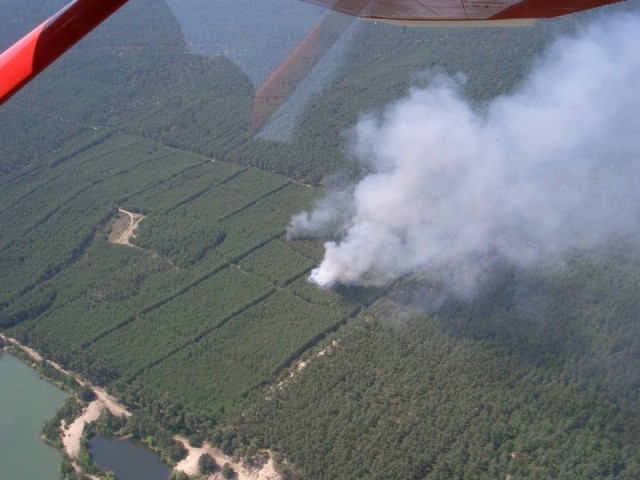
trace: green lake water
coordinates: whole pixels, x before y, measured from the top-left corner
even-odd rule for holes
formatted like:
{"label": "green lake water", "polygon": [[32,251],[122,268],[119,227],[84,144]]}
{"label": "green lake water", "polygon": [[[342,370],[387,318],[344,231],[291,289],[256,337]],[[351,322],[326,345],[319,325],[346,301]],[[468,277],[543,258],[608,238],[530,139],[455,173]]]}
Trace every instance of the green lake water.
{"label": "green lake water", "polygon": [[65,392],[40,379],[37,373],[12,355],[0,352],[0,475],[2,479],[59,480],[58,467],[62,457],[55,449],[44,444],[40,439],[40,432],[45,421],[51,419],[67,398]]}

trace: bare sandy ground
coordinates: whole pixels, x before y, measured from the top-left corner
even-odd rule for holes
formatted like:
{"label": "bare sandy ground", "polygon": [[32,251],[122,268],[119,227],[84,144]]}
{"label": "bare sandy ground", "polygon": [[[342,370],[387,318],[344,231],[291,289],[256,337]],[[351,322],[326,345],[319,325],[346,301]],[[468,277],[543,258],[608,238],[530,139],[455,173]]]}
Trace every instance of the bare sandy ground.
{"label": "bare sandy ground", "polygon": [[108,237],[108,240],[113,243],[121,244],[131,246],[135,246],[130,243],[130,239],[134,236],[134,232],[140,221],[147,217],[140,214],[127,211],[121,208],[119,210],[119,217],[114,224],[111,232]]}
{"label": "bare sandy ground", "polygon": [[[198,460],[203,453],[208,453],[213,457],[220,468],[228,462],[236,473],[235,479],[240,480],[282,480],[282,477],[276,471],[274,465],[273,460],[268,452],[263,452],[268,456],[268,460],[259,466],[254,468],[246,467],[241,463],[233,462],[232,458],[226,455],[219,449],[213,447],[206,443],[202,447],[198,448],[192,447],[184,437],[178,436],[173,437],[182,443],[188,451],[187,457],[175,466],[175,470],[180,470],[190,475],[198,475]],[[219,472],[205,477],[210,480],[223,480],[222,476]]]}
{"label": "bare sandy ground", "polygon": [[[287,382],[293,378],[302,370],[314,359],[312,357],[305,360],[300,360],[295,363],[289,370],[289,375],[281,380],[273,387],[280,390],[284,388]],[[331,354],[337,347],[339,343],[339,340],[333,340],[331,344],[320,351],[314,356],[320,357]]]}
{"label": "bare sandy ground", "polygon": [[81,438],[86,425],[96,421],[103,410],[108,409],[113,416],[129,416],[132,414],[110,396],[101,388],[90,386],[96,395],[97,399],[89,403],[82,413],[68,426],[65,425],[63,420],[62,426],[64,433],[62,438],[65,451],[70,458],[76,458],[80,455],[81,449]]}
{"label": "bare sandy ground", "polygon": [[96,421],[104,407],[100,402],[96,400],[90,403],[84,410],[81,415],[76,418],[70,425],[66,426],[63,419],[62,427],[64,432],[62,438],[64,449],[68,456],[73,459],[78,458],[81,452],[81,438],[86,424]]}
{"label": "bare sandy ground", "polygon": [[15,345],[29,355],[34,361],[39,362],[43,360],[41,356],[34,350],[21,344],[16,340],[1,334],[0,335],[6,345],[11,344]]}
{"label": "bare sandy ground", "polygon": [[130,412],[120,404],[118,403],[116,399],[105,392],[102,388],[90,385],[96,396],[98,400],[97,401],[109,410],[112,415],[118,417],[124,415],[128,417],[131,416],[131,412]]}

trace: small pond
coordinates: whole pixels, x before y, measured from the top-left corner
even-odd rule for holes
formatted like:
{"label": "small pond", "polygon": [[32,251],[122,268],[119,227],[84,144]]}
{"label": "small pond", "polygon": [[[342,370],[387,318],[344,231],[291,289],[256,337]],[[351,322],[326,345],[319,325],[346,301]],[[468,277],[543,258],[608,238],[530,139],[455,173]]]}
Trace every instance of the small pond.
{"label": "small pond", "polygon": [[95,463],[102,469],[113,472],[119,480],[167,480],[171,474],[171,470],[169,466],[161,462],[157,455],[142,445],[129,439],[124,439],[95,436],[89,440],[89,449]]}

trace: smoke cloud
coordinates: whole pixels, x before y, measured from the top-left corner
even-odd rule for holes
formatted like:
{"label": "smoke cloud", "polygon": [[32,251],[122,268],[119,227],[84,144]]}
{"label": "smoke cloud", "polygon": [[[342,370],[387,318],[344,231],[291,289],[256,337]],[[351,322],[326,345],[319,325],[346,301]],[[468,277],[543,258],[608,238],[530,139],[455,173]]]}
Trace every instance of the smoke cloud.
{"label": "smoke cloud", "polygon": [[558,262],[570,249],[595,247],[613,235],[640,232],[640,16],[616,16],[589,27],[573,37],[556,41],[520,88],[481,107],[471,105],[463,96],[464,78],[434,75],[426,88],[414,87],[405,98],[389,106],[382,114],[364,116],[354,128],[353,152],[370,172],[346,199],[326,199],[310,211],[295,216],[288,230],[291,239],[332,229],[334,241],[325,242],[325,258],[309,279],[323,288],[338,285],[381,285],[407,274],[426,272],[448,291],[461,297],[474,295],[482,279],[496,262],[507,261],[521,267]]}

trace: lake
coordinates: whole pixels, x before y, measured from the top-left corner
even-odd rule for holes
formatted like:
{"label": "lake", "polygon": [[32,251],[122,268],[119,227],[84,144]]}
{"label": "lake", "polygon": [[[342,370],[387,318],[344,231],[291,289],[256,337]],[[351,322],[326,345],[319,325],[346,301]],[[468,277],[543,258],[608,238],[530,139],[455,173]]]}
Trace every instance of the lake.
{"label": "lake", "polygon": [[54,416],[57,410],[64,404],[66,393],[41,379],[35,371],[15,357],[5,352],[0,352],[0,425],[0,472],[2,479],[59,480],[58,468],[61,460],[61,454],[41,441],[40,436],[43,424]]}
{"label": "lake", "polygon": [[[58,470],[62,455],[55,449],[43,443],[40,438],[43,424],[54,416],[57,410],[65,403],[66,393],[40,378],[36,371],[17,358],[5,352],[0,352],[0,436],[0,479],[59,480],[60,476]],[[107,470],[113,471],[119,480],[165,480],[169,478],[171,471],[167,465],[161,462],[158,456],[146,448],[129,440],[95,437],[90,440],[89,445],[95,463]]]}
{"label": "lake", "polygon": [[95,463],[101,468],[114,473],[118,480],[166,480],[170,477],[171,469],[165,464],[160,461],[158,456],[143,446],[128,439],[111,438],[96,436],[89,440],[89,448]]}

